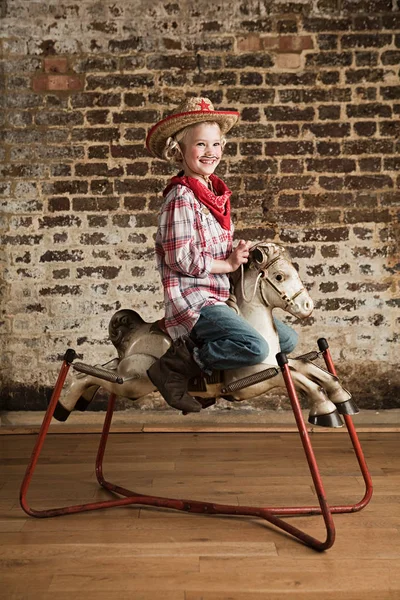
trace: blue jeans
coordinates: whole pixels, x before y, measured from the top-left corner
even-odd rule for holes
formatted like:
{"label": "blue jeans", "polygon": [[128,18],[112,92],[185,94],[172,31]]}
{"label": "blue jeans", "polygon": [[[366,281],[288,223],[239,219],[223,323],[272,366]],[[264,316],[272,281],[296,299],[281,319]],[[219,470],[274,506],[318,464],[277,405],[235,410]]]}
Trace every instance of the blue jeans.
{"label": "blue jeans", "polygon": [[[214,305],[205,307],[201,311],[200,316],[192,331],[190,336],[197,346],[194,350],[194,358],[201,368],[207,372],[213,369],[219,369],[223,370],[255,365],[261,363],[269,353],[269,347],[267,342],[244,318],[238,315],[226,305]],[[282,352],[289,353],[295,348],[297,341],[297,335],[295,331],[285,324],[274,318],[279,337]]]}

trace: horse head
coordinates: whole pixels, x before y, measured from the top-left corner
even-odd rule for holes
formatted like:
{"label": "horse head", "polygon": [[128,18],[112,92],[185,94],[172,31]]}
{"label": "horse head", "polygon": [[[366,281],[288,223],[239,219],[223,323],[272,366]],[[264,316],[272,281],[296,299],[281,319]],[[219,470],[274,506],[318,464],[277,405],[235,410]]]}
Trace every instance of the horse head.
{"label": "horse head", "polygon": [[243,304],[262,304],[266,307],[273,308],[278,307],[298,318],[307,318],[312,312],[314,307],[313,302],[302,282],[294,266],[286,249],[281,244],[261,242],[251,246],[248,263],[237,271],[233,278],[238,307],[242,311]]}

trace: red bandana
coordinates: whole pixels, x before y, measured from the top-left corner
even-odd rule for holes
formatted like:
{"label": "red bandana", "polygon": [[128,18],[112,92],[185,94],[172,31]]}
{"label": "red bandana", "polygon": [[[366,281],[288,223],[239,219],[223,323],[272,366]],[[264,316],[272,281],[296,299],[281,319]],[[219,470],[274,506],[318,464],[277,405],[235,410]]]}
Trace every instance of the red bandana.
{"label": "red bandana", "polygon": [[211,175],[210,178],[215,193],[202,184],[198,179],[179,174],[172,178],[163,193],[164,198],[173,187],[178,184],[186,186],[193,191],[197,199],[207,207],[218,221],[223,229],[230,230],[231,226],[230,215],[230,201],[231,191],[222,180],[215,175]]}

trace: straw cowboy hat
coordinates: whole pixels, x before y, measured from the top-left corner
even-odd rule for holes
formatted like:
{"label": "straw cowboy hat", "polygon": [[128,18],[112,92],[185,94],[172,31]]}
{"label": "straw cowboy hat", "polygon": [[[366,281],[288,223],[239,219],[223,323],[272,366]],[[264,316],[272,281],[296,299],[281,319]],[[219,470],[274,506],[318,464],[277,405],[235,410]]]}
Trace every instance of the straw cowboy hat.
{"label": "straw cowboy hat", "polygon": [[161,120],[152,127],[148,133],[146,140],[146,145],[151,154],[162,159],[162,155],[167,139],[177,133],[184,128],[188,126],[204,122],[214,122],[218,123],[223,134],[227,133],[237,121],[240,114],[236,111],[215,111],[213,105],[209,98],[199,98],[188,98],[168,116]]}

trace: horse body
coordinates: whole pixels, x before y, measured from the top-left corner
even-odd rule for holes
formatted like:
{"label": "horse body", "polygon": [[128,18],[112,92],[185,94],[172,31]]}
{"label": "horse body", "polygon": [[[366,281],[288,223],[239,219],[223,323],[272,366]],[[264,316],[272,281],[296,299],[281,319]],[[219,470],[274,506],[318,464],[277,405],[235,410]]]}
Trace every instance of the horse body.
{"label": "horse body", "polygon": [[[281,246],[269,242],[253,247],[248,266],[237,271],[233,276],[234,294],[228,303],[252,325],[268,342],[269,353],[261,365],[225,371],[200,381],[189,383],[189,393],[200,399],[214,399],[221,396],[223,388],[238,380],[271,367],[276,367],[276,354],[280,351],[279,340],[272,316],[272,308],[280,308],[299,318],[309,317],[313,309],[313,302],[303,285],[296,270]],[[123,378],[123,384],[112,383],[91,375],[77,374],[66,388],[60,403],[66,417],[74,408],[85,409],[100,387],[119,396],[136,400],[156,390],[147,376],[147,371],[151,364],[165,353],[171,344],[171,338],[155,323],[146,323],[137,312],[130,310],[121,310],[113,315],[109,327],[110,338],[117,350],[119,357],[102,366]],[[306,394],[310,404],[310,416],[316,424],[322,423],[334,426],[341,424],[336,407],[347,406],[351,397],[334,376],[307,360],[289,359],[295,386]],[[276,387],[286,387],[278,369],[276,375],[269,379],[230,393],[229,400],[244,400],[263,394]]]}

